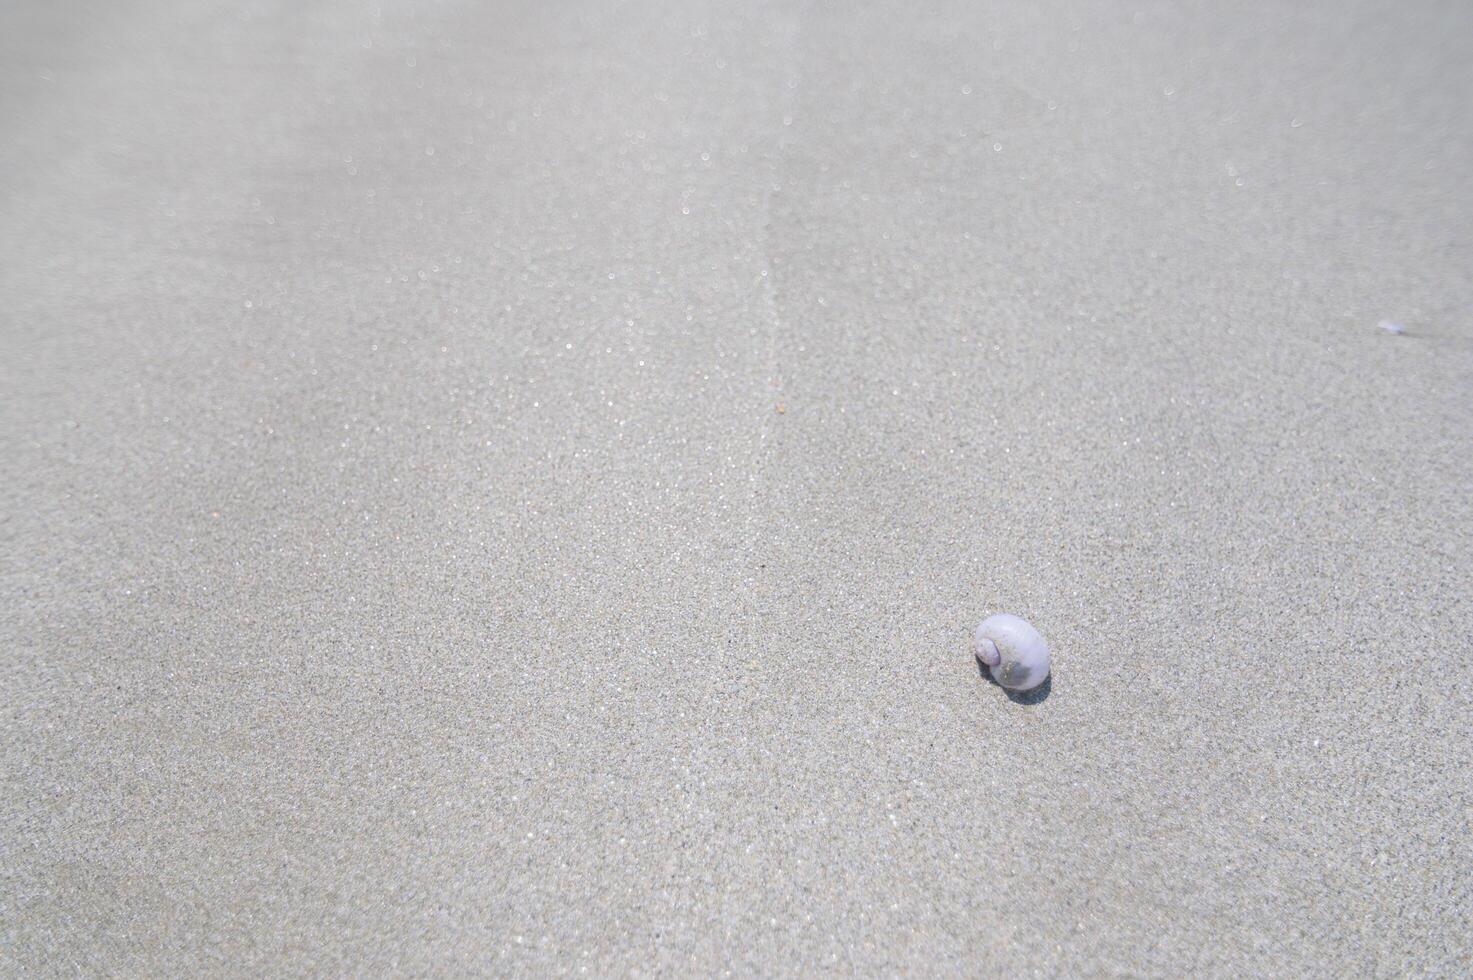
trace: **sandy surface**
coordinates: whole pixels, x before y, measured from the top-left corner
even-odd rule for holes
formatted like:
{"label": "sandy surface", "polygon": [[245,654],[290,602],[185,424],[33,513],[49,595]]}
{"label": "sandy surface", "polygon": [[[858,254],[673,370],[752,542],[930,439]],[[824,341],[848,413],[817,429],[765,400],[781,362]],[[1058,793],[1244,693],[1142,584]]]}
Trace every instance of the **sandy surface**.
{"label": "sandy surface", "polygon": [[[149,2],[10,0],[0,13],[0,501],[0,972],[7,974],[816,974],[1453,975],[1473,971],[1473,175],[1473,5],[1451,2],[904,4]],[[999,609],[1027,615],[1055,646],[1048,696],[1018,704],[978,675],[967,636],[980,617]]]}

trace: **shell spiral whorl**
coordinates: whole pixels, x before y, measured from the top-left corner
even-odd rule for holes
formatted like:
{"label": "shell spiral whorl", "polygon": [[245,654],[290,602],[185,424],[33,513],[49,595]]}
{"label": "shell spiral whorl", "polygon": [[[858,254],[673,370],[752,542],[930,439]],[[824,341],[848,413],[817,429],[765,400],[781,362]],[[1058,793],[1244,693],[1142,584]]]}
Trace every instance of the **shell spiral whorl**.
{"label": "shell spiral whorl", "polygon": [[975,655],[987,666],[994,667],[1000,663],[1001,657],[1000,652],[995,642],[989,638],[979,636],[976,641]]}

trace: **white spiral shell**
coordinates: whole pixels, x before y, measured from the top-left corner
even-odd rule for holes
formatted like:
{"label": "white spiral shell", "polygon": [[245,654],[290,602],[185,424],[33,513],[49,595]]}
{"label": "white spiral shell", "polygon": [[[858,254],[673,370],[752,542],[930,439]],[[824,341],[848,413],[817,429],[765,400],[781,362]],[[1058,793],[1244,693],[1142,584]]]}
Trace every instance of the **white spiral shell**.
{"label": "white spiral shell", "polygon": [[996,614],[985,619],[976,630],[974,646],[976,657],[989,667],[993,679],[1000,685],[1011,690],[1024,691],[1037,687],[1048,677],[1051,669],[1051,660],[1048,645],[1040,633],[1028,622],[1017,616],[1009,614]]}

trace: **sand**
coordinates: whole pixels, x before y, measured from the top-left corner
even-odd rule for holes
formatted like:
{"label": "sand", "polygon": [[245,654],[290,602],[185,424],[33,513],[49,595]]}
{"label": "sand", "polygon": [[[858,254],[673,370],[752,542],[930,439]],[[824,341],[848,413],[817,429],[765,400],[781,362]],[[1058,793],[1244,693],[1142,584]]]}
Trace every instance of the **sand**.
{"label": "sand", "polygon": [[[1448,976],[1473,972],[1473,111],[1473,7],[1464,2],[1041,4],[207,2],[10,2],[0,10],[0,495],[0,972],[10,975],[502,974]],[[1055,671],[1046,694],[1013,701],[978,672],[968,634],[996,610],[1026,615],[1053,644]]]}

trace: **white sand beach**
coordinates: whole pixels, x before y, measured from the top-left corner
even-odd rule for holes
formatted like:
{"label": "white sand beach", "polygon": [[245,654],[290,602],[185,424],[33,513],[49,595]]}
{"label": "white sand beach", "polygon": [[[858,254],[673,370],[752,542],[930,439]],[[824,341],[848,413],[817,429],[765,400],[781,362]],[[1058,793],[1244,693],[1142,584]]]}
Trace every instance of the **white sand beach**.
{"label": "white sand beach", "polygon": [[[0,6],[0,779],[0,973],[12,976],[580,975],[757,976],[1455,976],[1473,973],[1473,9],[1457,2],[930,3],[250,0],[187,3],[12,0]],[[1012,699],[978,670],[970,631],[995,611],[1024,615],[1051,643],[1054,672],[1045,691]]]}

